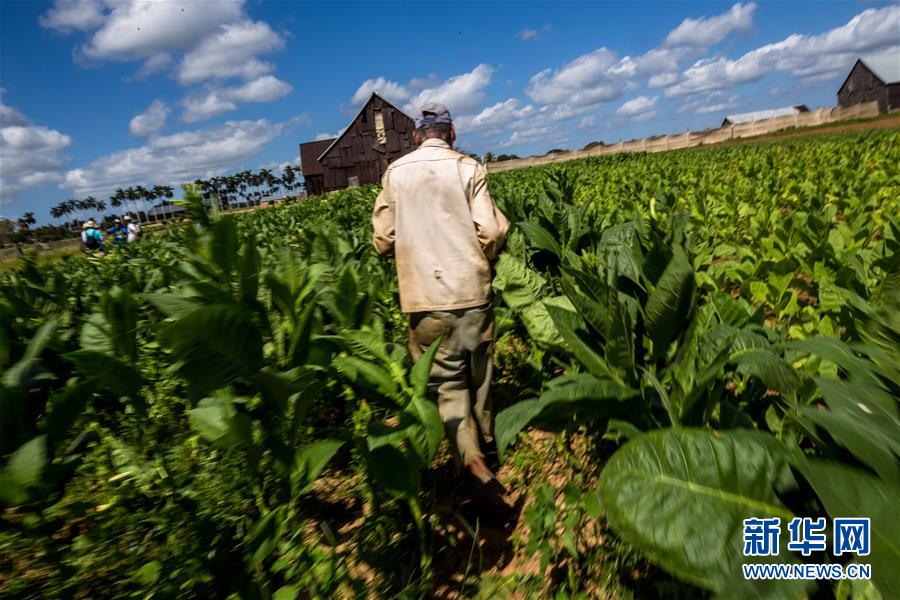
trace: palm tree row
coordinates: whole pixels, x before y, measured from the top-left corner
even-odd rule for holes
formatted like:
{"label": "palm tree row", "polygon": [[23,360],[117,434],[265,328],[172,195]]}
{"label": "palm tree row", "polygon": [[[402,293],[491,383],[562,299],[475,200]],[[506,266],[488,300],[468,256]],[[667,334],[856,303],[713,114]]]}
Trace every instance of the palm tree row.
{"label": "palm tree row", "polygon": [[[273,197],[282,190],[290,192],[303,186],[299,179],[301,170],[289,164],[285,167],[280,177],[268,169],[261,169],[256,172],[246,170],[235,174],[195,180],[205,200],[212,201],[215,197],[220,209],[227,209],[231,207],[257,205],[264,199]],[[148,220],[152,217],[154,221],[158,220],[157,215],[147,210],[146,203],[154,204],[159,200],[164,207],[175,194],[171,186],[156,185],[149,187],[139,185],[126,188],[117,188],[115,192],[109,199],[109,206],[116,208],[123,206],[135,215],[139,222]],[[95,210],[103,214],[107,207],[106,202],[90,196],[82,200],[72,198],[59,203],[50,209],[50,217],[57,218],[73,215],[77,221],[83,221],[88,211]]]}
{"label": "palm tree row", "polygon": [[96,210],[101,213],[105,211],[107,207],[106,201],[100,200],[98,201],[94,196],[90,196],[84,199],[69,199],[61,202],[51,208],[50,213],[51,217],[56,218],[64,217],[70,215],[74,215],[77,221],[82,221],[87,211]]}
{"label": "palm tree row", "polygon": [[268,169],[263,168],[256,172],[246,170],[230,175],[195,180],[194,183],[200,188],[203,198],[208,201],[216,200],[220,209],[225,209],[238,206],[248,206],[257,205],[264,199],[277,195],[283,188],[287,193],[297,189],[302,185],[299,180],[300,170],[288,164],[280,177]]}
{"label": "palm tree row", "polygon": [[[139,185],[126,188],[117,188],[115,192],[110,198],[110,202],[113,207],[118,207],[124,204],[127,209],[129,202],[133,207],[133,211],[136,215],[139,222],[141,221],[142,211],[145,218],[149,220],[150,213],[147,212],[145,203],[149,202],[151,206],[157,201],[161,200],[165,202],[174,196],[174,189],[170,186],[155,185],[151,187],[146,187]],[[153,213],[153,220],[157,221],[158,217]]]}

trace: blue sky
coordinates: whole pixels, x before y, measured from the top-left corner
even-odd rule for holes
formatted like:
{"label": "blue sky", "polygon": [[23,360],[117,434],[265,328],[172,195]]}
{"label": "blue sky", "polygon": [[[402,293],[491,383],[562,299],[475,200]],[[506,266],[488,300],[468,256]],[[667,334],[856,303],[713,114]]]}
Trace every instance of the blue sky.
{"label": "blue sky", "polygon": [[718,126],[724,115],[800,103],[815,106],[834,105],[837,88],[859,54],[888,51],[900,53],[900,6],[883,2],[668,2],[594,3],[588,2],[392,3],[135,0],[72,0],[52,2],[4,0],[0,3],[0,87],[2,91],[0,151],[0,215],[13,218],[32,210],[41,223],[49,220],[49,207],[66,198],[107,197],[117,186],[179,184],[196,178],[297,162],[298,143],[339,132],[373,89],[408,111],[428,100],[445,101],[457,121],[458,147],[475,152],[536,154],[554,147],[577,148],[593,140],[611,141]]}

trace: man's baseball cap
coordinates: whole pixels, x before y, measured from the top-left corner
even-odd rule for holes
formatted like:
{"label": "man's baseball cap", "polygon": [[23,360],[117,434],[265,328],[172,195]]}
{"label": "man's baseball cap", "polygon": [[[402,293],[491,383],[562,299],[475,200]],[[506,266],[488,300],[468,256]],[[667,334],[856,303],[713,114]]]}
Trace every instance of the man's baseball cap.
{"label": "man's baseball cap", "polygon": [[428,102],[422,106],[419,112],[415,117],[415,126],[417,129],[427,125],[438,124],[451,124],[452,122],[450,111],[444,104],[436,102]]}

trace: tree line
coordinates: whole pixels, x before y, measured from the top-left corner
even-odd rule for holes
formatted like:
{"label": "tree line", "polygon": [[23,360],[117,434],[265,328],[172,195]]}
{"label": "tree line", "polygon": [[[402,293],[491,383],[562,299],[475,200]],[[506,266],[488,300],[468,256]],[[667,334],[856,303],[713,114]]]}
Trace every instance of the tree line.
{"label": "tree line", "polygon": [[[133,215],[140,223],[153,222],[168,219],[182,211],[170,209],[174,195],[173,187],[165,185],[142,186],[138,185],[118,189],[106,200],[90,196],[82,199],[72,198],[62,201],[51,207],[49,213],[53,219],[67,218],[62,225],[45,225],[36,228],[34,213],[29,211],[16,221],[0,218],[0,241],[4,243],[29,243],[54,241],[71,237],[73,229],[77,229],[82,222],[98,214],[102,215],[100,221],[104,226],[122,214],[118,212],[106,214],[108,209],[123,209],[124,213]],[[209,204],[215,203],[220,210],[225,210],[258,205],[264,200],[275,197],[282,192],[290,194],[303,188],[302,175],[299,167],[287,164],[279,175],[266,167],[257,171],[247,170],[229,175],[198,179],[193,182],[200,190],[205,202]]]}

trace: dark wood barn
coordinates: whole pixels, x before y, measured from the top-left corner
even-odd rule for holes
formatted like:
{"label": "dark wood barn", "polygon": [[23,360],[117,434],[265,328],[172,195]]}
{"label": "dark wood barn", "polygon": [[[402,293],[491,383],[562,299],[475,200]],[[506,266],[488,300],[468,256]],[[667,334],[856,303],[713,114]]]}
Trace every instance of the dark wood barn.
{"label": "dark wood barn", "polygon": [[301,167],[306,184],[307,194],[311,196],[334,190],[379,182],[389,163],[416,148],[411,135],[415,129],[413,120],[374,92],[346,129],[335,139],[316,142],[308,142],[300,145]]}
{"label": "dark wood barn", "polygon": [[839,106],[850,106],[864,102],[877,101],[879,106],[879,111],[883,113],[900,108],[900,52],[890,52],[878,55],[862,57],[857,60],[837,94]]}
{"label": "dark wood barn", "polygon": [[324,173],[324,169],[322,164],[318,162],[318,157],[335,141],[335,137],[330,139],[308,142],[300,144],[300,150],[301,168],[305,183],[305,188],[308,196],[320,195],[325,192]]}

